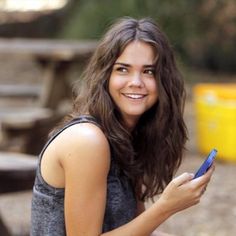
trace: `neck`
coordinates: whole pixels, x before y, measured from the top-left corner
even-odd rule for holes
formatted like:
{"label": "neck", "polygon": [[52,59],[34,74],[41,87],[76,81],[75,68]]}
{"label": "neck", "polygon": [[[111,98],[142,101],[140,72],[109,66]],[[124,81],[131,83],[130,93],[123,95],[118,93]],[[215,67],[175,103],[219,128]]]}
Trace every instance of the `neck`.
{"label": "neck", "polygon": [[136,126],[137,122],[138,124],[138,119],[125,119],[123,122],[124,125],[130,133],[133,131]]}

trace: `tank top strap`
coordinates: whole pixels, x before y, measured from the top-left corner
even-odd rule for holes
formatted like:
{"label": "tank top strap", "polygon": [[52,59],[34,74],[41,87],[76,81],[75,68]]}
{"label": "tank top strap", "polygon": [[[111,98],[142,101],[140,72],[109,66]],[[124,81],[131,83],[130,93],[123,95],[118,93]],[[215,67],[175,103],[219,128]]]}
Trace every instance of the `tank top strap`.
{"label": "tank top strap", "polygon": [[63,127],[60,129],[54,134],[49,139],[44,146],[39,156],[41,160],[42,153],[43,154],[46,149],[55,138],[66,129],[71,126],[76,125],[74,124],[85,123],[92,123],[96,125],[100,128],[102,127],[98,124],[98,123],[94,117],[87,115],[82,115],[76,118],[75,118],[68,123]]}

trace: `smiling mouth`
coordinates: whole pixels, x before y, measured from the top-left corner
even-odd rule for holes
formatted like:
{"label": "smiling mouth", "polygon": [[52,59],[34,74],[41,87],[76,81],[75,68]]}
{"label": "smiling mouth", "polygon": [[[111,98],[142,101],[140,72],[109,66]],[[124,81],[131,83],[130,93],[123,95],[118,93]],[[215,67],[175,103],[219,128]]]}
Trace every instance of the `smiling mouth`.
{"label": "smiling mouth", "polygon": [[143,94],[131,94],[123,93],[124,96],[131,99],[141,99],[145,97],[147,95]]}

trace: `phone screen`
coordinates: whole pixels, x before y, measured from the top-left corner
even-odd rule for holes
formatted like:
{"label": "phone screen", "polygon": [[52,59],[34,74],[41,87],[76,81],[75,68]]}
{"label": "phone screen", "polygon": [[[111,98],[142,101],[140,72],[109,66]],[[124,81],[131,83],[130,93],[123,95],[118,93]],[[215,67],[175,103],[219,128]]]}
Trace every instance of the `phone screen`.
{"label": "phone screen", "polygon": [[194,179],[199,177],[206,173],[207,171],[211,166],[216,156],[217,152],[216,148],[215,150],[214,148],[209,154],[208,156],[201,166],[196,173],[194,177]]}

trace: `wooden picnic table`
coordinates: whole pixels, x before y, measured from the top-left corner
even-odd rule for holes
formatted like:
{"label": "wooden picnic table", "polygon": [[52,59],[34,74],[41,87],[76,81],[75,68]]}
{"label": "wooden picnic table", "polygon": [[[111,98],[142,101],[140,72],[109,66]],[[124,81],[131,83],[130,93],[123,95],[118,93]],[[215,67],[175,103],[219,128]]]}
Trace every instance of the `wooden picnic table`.
{"label": "wooden picnic table", "polygon": [[[12,139],[19,134],[24,134],[28,143],[28,148],[24,151],[31,153],[36,152],[37,154],[43,143],[45,136],[51,127],[52,123],[54,123],[58,120],[57,113],[58,108],[63,99],[68,99],[71,95],[71,86],[68,77],[68,73],[71,67],[74,63],[84,65],[93,52],[97,44],[96,41],[75,41],[48,39],[28,39],[16,38],[10,39],[0,38],[0,55],[5,55],[29,57],[41,65],[43,70],[42,77],[41,88],[21,85],[17,89],[17,85],[0,85],[0,97],[23,97],[30,96],[35,98],[39,97],[37,106],[31,107],[12,108],[8,107],[0,110],[0,128],[4,131],[8,131],[8,134],[12,132],[12,136],[8,139]],[[31,189],[32,187],[35,174],[36,162],[35,156],[28,155],[17,153],[0,152],[0,194]],[[9,235],[7,228],[0,216],[0,235]],[[0,143],[2,141],[0,136]],[[35,145],[38,145],[36,149]]]}
{"label": "wooden picnic table", "polygon": [[[0,55],[13,55],[28,57],[38,63],[42,66],[42,77],[41,88],[29,85],[20,85],[18,88],[17,84],[11,85],[0,85],[0,98],[3,97],[24,97],[29,96],[37,99],[37,105],[31,108],[30,107],[17,109],[13,109],[9,112],[9,108],[1,112],[0,113],[0,128],[2,128],[2,133],[14,133],[9,139],[14,137],[17,132],[25,135],[30,142],[27,146],[31,149],[33,149],[32,143],[36,144],[33,140],[41,140],[41,137],[37,139],[37,132],[47,127],[46,120],[51,124],[58,121],[64,114],[64,109],[61,113],[60,104],[65,100],[70,99],[72,94],[71,83],[68,74],[72,66],[76,63],[79,69],[84,66],[95,49],[97,42],[95,41],[60,40],[50,39],[34,39],[16,38],[10,39],[0,38]],[[33,150],[25,150],[26,152],[33,153],[38,152],[38,148]],[[32,130],[34,130],[34,135],[32,138]],[[8,137],[10,135],[4,135],[4,137]],[[28,111],[32,108],[32,112]],[[36,93],[35,97],[33,93]]]}
{"label": "wooden picnic table", "polygon": [[73,63],[77,62],[84,65],[91,55],[95,49],[97,42],[95,41],[81,41],[46,39],[24,39],[20,38],[6,39],[0,38],[0,55],[15,55],[26,56],[30,57],[42,66],[43,70],[42,81],[42,89],[40,95],[39,101],[41,106],[49,108],[56,109],[60,103],[60,101],[66,97],[71,94],[71,89],[70,82],[68,79],[68,72],[70,68]]}

